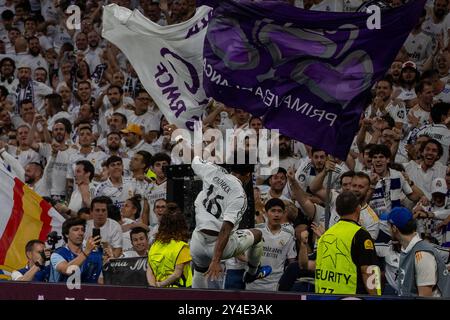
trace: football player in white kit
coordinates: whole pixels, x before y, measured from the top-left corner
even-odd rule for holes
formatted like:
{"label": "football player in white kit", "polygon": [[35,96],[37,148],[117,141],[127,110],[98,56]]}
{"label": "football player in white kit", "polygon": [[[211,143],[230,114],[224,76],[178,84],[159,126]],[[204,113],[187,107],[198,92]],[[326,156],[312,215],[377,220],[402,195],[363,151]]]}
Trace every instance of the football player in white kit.
{"label": "football player in white kit", "polygon": [[263,250],[262,239],[262,231],[255,229],[243,229],[237,230],[240,222],[247,207],[247,198],[243,186],[251,180],[253,167],[249,165],[233,165],[230,174],[223,168],[195,157],[192,162],[192,169],[203,181],[203,189],[195,199],[196,227],[193,232],[190,247],[192,259],[194,266],[194,274],[192,288],[207,288],[213,284],[208,285],[208,280],[215,281],[220,279],[222,272],[221,261],[244,254],[248,249],[248,269],[244,276],[244,282],[249,283],[269,275],[272,270],[270,266],[259,266]]}

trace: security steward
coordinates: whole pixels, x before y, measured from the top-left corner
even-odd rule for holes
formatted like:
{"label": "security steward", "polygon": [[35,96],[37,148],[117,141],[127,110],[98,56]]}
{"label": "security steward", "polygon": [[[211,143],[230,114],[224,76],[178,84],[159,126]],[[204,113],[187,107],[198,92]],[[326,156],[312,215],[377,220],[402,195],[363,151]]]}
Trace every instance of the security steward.
{"label": "security steward", "polygon": [[381,295],[380,271],[373,241],[369,233],[358,224],[361,209],[357,197],[351,192],[346,192],[341,193],[336,200],[336,208],[337,212],[341,218],[338,222],[325,232],[320,238],[318,244],[315,277],[315,292],[325,294],[362,294]]}

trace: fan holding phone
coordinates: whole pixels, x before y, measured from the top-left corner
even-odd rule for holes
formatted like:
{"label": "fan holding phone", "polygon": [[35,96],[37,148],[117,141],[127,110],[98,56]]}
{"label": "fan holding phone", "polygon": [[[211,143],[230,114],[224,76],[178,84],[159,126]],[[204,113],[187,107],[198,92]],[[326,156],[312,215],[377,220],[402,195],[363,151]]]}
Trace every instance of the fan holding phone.
{"label": "fan holding phone", "polygon": [[122,252],[122,243],[123,237],[121,228],[119,223],[108,217],[109,215],[109,211],[108,206],[112,204],[111,198],[105,196],[101,196],[93,199],[91,203],[91,215],[92,219],[86,222],[86,227],[85,240],[92,236],[94,238],[99,236],[101,247],[106,258],[119,258]]}

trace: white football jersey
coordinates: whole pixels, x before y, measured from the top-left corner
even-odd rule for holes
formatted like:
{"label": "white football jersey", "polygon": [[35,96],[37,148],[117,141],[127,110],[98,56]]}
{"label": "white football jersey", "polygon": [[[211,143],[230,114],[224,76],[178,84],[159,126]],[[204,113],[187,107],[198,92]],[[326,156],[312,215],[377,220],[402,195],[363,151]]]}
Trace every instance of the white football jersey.
{"label": "white football jersey", "polygon": [[433,54],[433,39],[428,35],[423,32],[420,32],[417,34],[410,33],[407,39],[404,44],[404,47],[408,55],[409,59],[415,62],[419,70],[422,71],[423,65],[429,56]]}
{"label": "white football jersey", "polygon": [[118,187],[113,185],[110,179],[108,179],[97,187],[95,191],[95,197],[102,196],[106,196],[110,198],[113,202],[113,204],[119,208],[123,206],[126,200],[132,197],[135,193],[134,185],[129,181],[123,180],[122,185]]}
{"label": "white football jersey", "polygon": [[411,142],[422,135],[427,135],[436,140],[440,142],[444,150],[443,155],[439,160],[442,164],[447,165],[448,158],[449,154],[450,138],[450,131],[445,124],[429,124],[417,129],[418,130],[413,130],[410,134],[408,141]]}
{"label": "white football jersey", "polygon": [[195,157],[192,162],[192,168],[196,175],[200,177],[203,181],[203,189],[198,195],[195,201],[196,225],[196,230],[206,229],[219,232],[224,221],[228,221],[234,224],[233,231],[237,230],[240,222],[247,207],[247,196],[239,179],[227,172],[224,168],[202,160],[198,157]]}
{"label": "white football jersey", "polygon": [[298,256],[295,247],[295,242],[294,233],[290,230],[288,228],[282,227],[277,234],[273,234],[267,225],[262,226],[264,227],[259,228],[262,232],[263,240],[264,238],[263,247],[263,253],[261,259],[261,265],[268,265],[272,267],[272,273],[268,276],[262,279],[259,279],[251,283],[246,285],[246,290],[254,290],[277,291],[278,286],[278,282],[283,273],[286,260],[290,259],[294,259]]}

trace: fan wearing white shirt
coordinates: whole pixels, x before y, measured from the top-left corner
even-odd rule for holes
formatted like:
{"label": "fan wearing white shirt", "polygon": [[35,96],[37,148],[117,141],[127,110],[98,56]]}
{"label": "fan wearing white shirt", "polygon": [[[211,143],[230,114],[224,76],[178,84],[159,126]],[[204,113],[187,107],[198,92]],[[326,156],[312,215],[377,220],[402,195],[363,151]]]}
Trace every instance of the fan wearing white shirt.
{"label": "fan wearing white shirt", "polygon": [[434,44],[433,38],[429,35],[422,31],[422,25],[425,20],[426,15],[426,11],[424,9],[423,12],[419,20],[419,21],[409,35],[404,44],[403,47],[407,54],[409,59],[413,61],[417,64],[417,68],[421,71],[423,71],[423,67],[427,60],[434,54],[433,50]]}
{"label": "fan wearing white shirt", "polygon": [[44,169],[40,163],[34,162],[30,162],[25,168],[25,183],[38,194],[42,197],[50,197],[50,186],[48,183],[47,174],[47,170]]}
{"label": "fan wearing white shirt", "polygon": [[149,216],[149,223],[150,227],[153,227],[160,223],[154,211],[154,207],[157,200],[162,199],[166,199],[167,195],[167,177],[163,168],[171,164],[171,157],[164,153],[157,153],[151,158],[150,165],[150,169],[154,172],[156,176],[156,180],[152,186],[151,185],[150,193],[148,196],[148,202],[150,211]]}
{"label": "fan wearing white shirt", "polygon": [[126,129],[120,131],[125,134],[124,138],[127,149],[125,151],[128,157],[132,158],[135,153],[139,151],[147,151],[152,155],[156,153],[154,149],[150,144],[146,143],[143,139],[143,132],[140,126],[133,123],[129,123]]}
{"label": "fan wearing white shirt", "polygon": [[32,149],[28,143],[28,136],[30,129],[27,124],[23,124],[17,128],[17,138],[18,146],[7,145],[6,151],[16,158],[24,169],[26,165],[32,162],[41,162],[39,154]]}
{"label": "fan wearing white shirt", "polygon": [[124,258],[143,257],[147,257],[150,245],[149,246],[148,234],[147,230],[141,227],[134,227],[129,233],[130,240],[132,245],[132,250],[125,251],[123,255]]}
{"label": "fan wearing white shirt", "polygon": [[75,165],[78,161],[85,160],[91,162],[95,169],[95,175],[99,176],[101,172],[101,163],[109,157],[102,151],[94,149],[93,144],[95,140],[92,130],[89,124],[86,125],[80,126],[78,130],[79,134],[79,141],[80,149],[73,152],[69,159],[69,164],[66,177],[67,179],[68,192],[72,188],[73,184]]}
{"label": "fan wearing white shirt", "polygon": [[48,128],[50,131],[54,124],[57,119],[65,118],[69,120],[73,125],[73,120],[74,116],[63,110],[63,101],[61,95],[54,93],[45,96],[44,103],[45,111],[48,117]]}
{"label": "fan wearing white shirt", "polygon": [[95,171],[94,167],[90,161],[84,160],[76,161],[73,177],[74,178],[76,187],[71,195],[68,206],[57,204],[56,209],[61,213],[70,216],[75,217],[77,213],[80,209],[85,207],[89,208],[91,205],[91,201],[95,188],[92,183],[92,179],[94,178]]}
{"label": "fan wearing white shirt", "polygon": [[132,245],[130,237],[130,230],[136,227],[144,228],[148,232],[150,228],[146,224],[141,222],[142,209],[141,204],[141,195],[136,195],[131,197],[125,201],[124,206],[120,209],[121,217],[119,223],[121,226],[123,234],[123,252],[125,253],[130,250],[132,250]]}
{"label": "fan wearing white shirt", "polygon": [[419,188],[420,188],[427,198],[431,200],[432,182],[437,178],[444,177],[447,167],[438,161],[443,154],[443,147],[436,139],[431,139],[421,144],[420,151],[421,159],[419,164],[412,160],[405,165],[405,170],[409,177],[415,184]]}
{"label": "fan wearing white shirt", "polygon": [[412,100],[413,102],[416,97],[416,94],[414,88],[415,84],[419,81],[419,77],[420,75],[418,71],[415,63],[411,61],[406,61],[408,62],[403,63],[400,75],[399,83],[400,85],[393,94],[393,98],[399,99],[403,101],[409,107]]}
{"label": "fan wearing white shirt", "polygon": [[260,228],[264,239],[263,252],[261,259],[261,264],[272,266],[272,273],[268,276],[262,279],[258,279],[253,282],[246,285],[246,290],[254,290],[277,291],[278,287],[278,283],[283,273],[286,262],[291,263],[295,262],[297,255],[295,247],[295,240],[292,231],[282,226],[282,218],[286,215],[284,202],[277,198],[272,198],[265,204],[265,209],[268,220],[266,224]]}
{"label": "fan wearing white shirt", "polygon": [[129,119],[128,119],[130,123],[135,123],[139,125],[144,128],[144,133],[148,133],[150,131],[159,131],[160,127],[160,122],[162,117],[162,113],[161,113],[151,97],[148,92],[143,89],[137,91],[135,101],[135,105],[134,114],[131,115]]}
{"label": "fan wearing white shirt", "polygon": [[38,67],[42,67],[48,72],[49,68],[48,63],[45,58],[41,55],[41,51],[42,51],[40,43],[39,38],[33,36],[33,37],[28,38],[28,43],[29,51],[28,55],[23,56],[21,60],[22,63],[25,63],[29,65],[33,74]]}
{"label": "fan wearing white shirt", "polygon": [[125,180],[123,176],[123,162],[121,157],[115,156],[110,156],[106,161],[106,165],[108,169],[109,177],[106,181],[98,185],[95,191],[95,196],[106,196],[110,198],[113,202],[116,207],[120,208],[124,205],[125,201],[131,197],[135,194],[135,189],[133,185],[130,181]]}
{"label": "fan wearing white shirt", "polygon": [[408,125],[411,129],[420,127],[429,123],[430,121],[430,113],[433,103],[433,96],[434,98],[432,82],[427,81],[421,81],[416,85],[415,89],[418,99],[418,103],[414,107],[410,109],[407,116],[408,120]]}
{"label": "fan wearing white shirt", "polygon": [[91,206],[91,220],[88,220],[86,224],[86,230],[84,237],[86,241],[93,235],[93,229],[96,228],[100,229],[101,242],[103,243],[107,242],[112,249],[113,256],[117,258],[121,256],[122,252],[122,231],[119,223],[109,218],[108,217],[108,204],[110,204],[110,198],[103,196],[92,199]]}
{"label": "fan wearing white shirt", "polygon": [[421,127],[415,130],[411,131],[408,141],[410,143],[414,142],[417,138],[423,135],[426,135],[438,141],[442,145],[443,149],[443,154],[439,160],[442,164],[447,165],[448,160],[449,156],[450,138],[450,131],[447,125],[449,116],[450,108],[450,104],[448,103],[439,102],[434,105],[430,111],[430,115],[433,123]]}
{"label": "fan wearing white shirt", "polygon": [[53,89],[42,83],[32,80],[32,72],[31,67],[28,63],[21,62],[18,68],[18,75],[19,83],[17,87],[16,93],[17,97],[16,106],[16,112],[19,113],[19,109],[23,100],[27,99],[31,99],[38,112],[42,114],[44,113],[44,97],[52,93]]}

